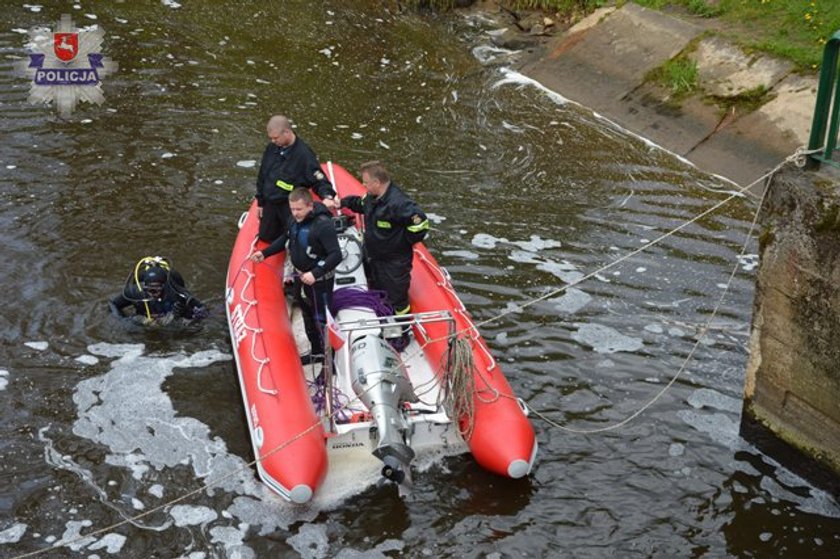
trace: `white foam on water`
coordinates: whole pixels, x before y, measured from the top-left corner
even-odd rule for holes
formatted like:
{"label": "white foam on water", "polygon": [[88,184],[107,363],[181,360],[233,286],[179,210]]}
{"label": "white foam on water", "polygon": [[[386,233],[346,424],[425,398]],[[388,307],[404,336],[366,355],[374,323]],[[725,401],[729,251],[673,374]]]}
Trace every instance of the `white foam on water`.
{"label": "white foam on water", "polygon": [[181,7],[181,4],[173,0],[161,0],[161,3],[165,6],[173,9],[177,9]]}
{"label": "white foam on water", "polygon": [[353,132],[351,135],[351,139],[358,140],[363,138],[363,136],[362,134],[357,132]]}
{"label": "white foam on water", "polygon": [[42,5],[23,4],[22,8],[25,8],[34,13],[37,13],[41,11],[43,7]]}
{"label": "white foam on water", "polygon": [[177,155],[171,152],[166,152],[161,155],[161,158],[166,159],[172,158],[176,156]]}
{"label": "white foam on water", "polygon": [[8,378],[9,373],[8,371],[4,369],[0,369],[0,391],[5,390],[8,385]]}
{"label": "white foam on water", "polygon": [[682,456],[685,451],[685,446],[680,443],[672,443],[669,447],[668,454],[669,452],[669,456],[674,457]]}
{"label": "white foam on water", "polygon": [[22,523],[17,523],[6,529],[1,531],[0,532],[0,544],[17,543],[24,535],[29,525]]}
{"label": "white foam on water", "polygon": [[205,506],[185,505],[179,504],[172,507],[170,514],[175,521],[175,525],[181,527],[185,526],[200,525],[206,524],[218,518],[218,513],[214,510]]}
{"label": "white foam on water", "polygon": [[585,275],[579,271],[575,265],[564,260],[559,262],[544,258],[536,253],[531,251],[523,250],[514,250],[508,257],[515,262],[526,264],[535,264],[537,269],[551,274],[557,277],[567,284],[573,284],[581,280]]}
{"label": "white foam on water", "polygon": [[690,405],[697,409],[707,407],[719,410],[732,412],[737,415],[741,415],[742,403],[741,399],[725,395],[719,392],[706,388],[694,390],[687,400]]}
{"label": "white foam on water", "polygon": [[257,161],[253,160],[241,160],[236,163],[237,167],[247,168],[251,168],[255,167]]}
{"label": "white foam on water", "polygon": [[529,85],[535,87],[543,92],[553,101],[559,105],[563,105],[569,102],[567,98],[549,89],[537,81],[526,76],[518,72],[508,69],[502,69],[501,72],[504,77],[491,86],[492,89],[498,89],[504,85],[511,84],[521,87]]}
{"label": "white foam on water", "polygon": [[748,272],[753,270],[758,267],[759,261],[759,256],[756,254],[747,254],[743,255],[738,255],[737,260],[742,267],[742,270]]}
{"label": "white foam on water", "polygon": [[527,251],[536,252],[542,250],[561,247],[562,245],[559,241],[548,239],[543,239],[537,235],[531,235],[529,241],[514,241],[511,243]]}
{"label": "white foam on water", "polygon": [[85,365],[94,365],[98,363],[99,359],[95,356],[85,354],[87,355],[82,355],[75,358],[75,361]]}
{"label": "white foam on water", "polygon": [[247,531],[247,525],[243,525],[240,529],[232,527],[226,527],[222,526],[210,528],[211,542],[224,545],[227,557],[235,557],[239,559],[256,559],[256,555],[254,551],[243,544],[244,539]]}
{"label": "white foam on water", "polygon": [[708,434],[711,439],[729,448],[736,448],[740,442],[739,428],[740,424],[728,414],[718,413],[700,412],[692,410],[681,410],[677,412],[678,417],[686,423],[697,430]]}
{"label": "white foam on water", "polygon": [[328,557],[329,547],[329,541],[326,525],[306,523],[301,526],[298,533],[286,539],[286,542],[299,554],[302,559],[323,559]]}
{"label": "white foam on water", "polygon": [[446,220],[446,217],[442,216],[432,213],[427,213],[427,218],[432,222],[436,224],[442,223],[442,222]]}
{"label": "white foam on water", "polygon": [[65,545],[74,551],[78,551],[98,541],[92,537],[85,537],[80,539],[82,530],[91,527],[93,524],[91,520],[86,519],[79,521],[68,521],[64,532],[62,536],[54,545],[58,547]]}
{"label": "white foam on water", "polygon": [[655,334],[660,334],[664,333],[664,330],[662,326],[658,324],[649,324],[644,327],[644,330]]}
{"label": "white foam on water", "polygon": [[127,540],[126,536],[116,533],[110,533],[105,535],[102,539],[95,543],[88,546],[88,550],[98,550],[104,548],[107,553],[112,554],[118,554],[121,550]]}
{"label": "white foam on water", "polygon": [[640,350],[644,345],[642,339],[625,336],[613,328],[597,324],[575,324],[579,329],[571,335],[579,343],[590,346],[598,353],[634,352]]}
{"label": "white foam on water", "polygon": [[576,313],[588,304],[593,299],[590,295],[583,291],[576,288],[568,288],[562,296],[557,298],[549,299],[557,311],[566,314],[572,314]]}
{"label": "white foam on water", "polygon": [[508,239],[496,237],[491,235],[482,233],[478,233],[473,236],[471,243],[475,246],[482,248],[491,249],[495,248],[498,243],[507,243]]}
{"label": "white foam on water", "polygon": [[[206,489],[208,495],[221,490],[239,495],[221,516],[211,509],[182,503],[170,513],[180,527],[211,523],[211,528],[244,524],[259,526],[262,535],[288,527],[291,523],[314,518],[318,511],[310,507],[293,507],[256,480],[253,469],[240,457],[229,453],[225,441],[211,435],[210,427],[195,419],[176,414],[169,396],[161,389],[165,380],[179,368],[199,368],[230,359],[230,356],[216,350],[201,351],[191,355],[145,356],[143,344],[114,344],[100,343],[88,347],[89,353],[116,359],[108,372],[77,384],[73,397],[78,409],[73,433],[102,445],[107,449],[106,463],[131,471],[133,477],[142,483],[150,471],[155,471],[155,481],[168,469],[186,466],[191,468],[199,483],[204,479],[223,479],[220,483]],[[165,486],[156,483],[145,491],[162,499]],[[173,499],[186,492],[188,488],[178,486],[166,491]],[[236,540],[236,553],[243,557],[251,552]],[[240,401],[233,402],[239,414]],[[90,476],[90,472],[82,471],[80,477]],[[168,529],[171,522],[157,529]],[[63,457],[53,457],[54,463]]]}
{"label": "white foam on water", "polygon": [[39,351],[44,351],[49,347],[49,343],[46,341],[30,341],[23,344],[32,349]]}

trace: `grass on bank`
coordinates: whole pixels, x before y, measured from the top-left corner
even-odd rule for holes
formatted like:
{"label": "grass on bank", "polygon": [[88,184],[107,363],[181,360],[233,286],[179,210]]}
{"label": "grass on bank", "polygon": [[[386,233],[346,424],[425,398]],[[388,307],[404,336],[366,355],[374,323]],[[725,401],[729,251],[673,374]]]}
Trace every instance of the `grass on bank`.
{"label": "grass on bank", "polygon": [[673,101],[677,101],[683,98],[695,90],[698,84],[698,70],[696,62],[685,56],[679,56],[669,60],[662,65],[650,72],[646,78],[646,81],[654,81],[669,90]]}
{"label": "grass on bank", "polygon": [[634,0],[637,4],[657,10],[663,10],[672,7],[680,7],[697,16],[718,18],[723,24],[724,30],[717,30],[719,34],[749,50],[759,51],[790,60],[803,70],[815,70],[821,62],[826,41],[840,28],[840,1],[836,0]]}

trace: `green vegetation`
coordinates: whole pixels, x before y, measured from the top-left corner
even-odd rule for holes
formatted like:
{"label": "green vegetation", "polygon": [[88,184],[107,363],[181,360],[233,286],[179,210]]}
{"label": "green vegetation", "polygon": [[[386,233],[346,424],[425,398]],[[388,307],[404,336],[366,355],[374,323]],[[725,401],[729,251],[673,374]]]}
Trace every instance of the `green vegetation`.
{"label": "green vegetation", "polygon": [[647,80],[655,82],[670,90],[673,96],[672,100],[679,100],[696,89],[698,82],[698,71],[696,62],[683,55],[681,55],[667,61],[661,66],[651,71],[647,76]]}
{"label": "green vegetation", "polygon": [[737,110],[741,112],[748,113],[753,111],[769,101],[768,97],[769,91],[764,85],[760,85],[752,89],[744,91],[735,96],[729,97],[713,97],[717,105],[721,107],[723,114],[732,110]]}
{"label": "green vegetation", "polygon": [[840,27],[840,2],[835,0],[633,0],[640,5],[659,10],[669,7],[680,7],[698,16],[719,18],[728,30],[720,33],[728,39],[737,43],[747,50],[757,50],[791,60],[801,69],[815,70],[821,62],[825,43]]}

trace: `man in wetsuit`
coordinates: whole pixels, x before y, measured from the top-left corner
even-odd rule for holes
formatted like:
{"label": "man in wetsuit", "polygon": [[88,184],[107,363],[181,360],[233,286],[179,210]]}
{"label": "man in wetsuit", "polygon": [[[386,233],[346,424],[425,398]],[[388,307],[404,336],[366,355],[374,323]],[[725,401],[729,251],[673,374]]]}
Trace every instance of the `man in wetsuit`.
{"label": "man in wetsuit", "polygon": [[120,317],[131,316],[125,312],[130,307],[134,308],[133,315],[147,323],[155,321],[168,321],[174,318],[180,318],[188,320],[203,318],[206,314],[205,309],[201,302],[190,294],[180,273],[172,268],[168,260],[161,257],[146,257],[137,264],[133,277],[128,278],[122,292],[109,301],[109,308],[114,315]]}
{"label": "man in wetsuit", "polygon": [[360,169],[362,180],[367,192],[365,196],[346,196],[340,200],[340,207],[345,207],[356,213],[363,214],[365,222],[364,245],[370,273],[370,284],[372,288],[385,291],[398,316],[411,312],[408,296],[413,255],[412,244],[422,241],[429,229],[429,222],[426,215],[419,208],[391,179],[387,169],[378,160],[363,164]]}
{"label": "man in wetsuit", "polygon": [[286,234],[279,237],[268,247],[251,255],[250,259],[255,262],[261,262],[266,258],[284,250],[288,240],[288,255],[295,270],[294,289],[294,300],[301,306],[306,333],[312,349],[310,354],[302,358],[304,365],[324,355],[324,328],[326,324],[326,310],[331,303],[334,283],[335,269],[342,257],[335,226],[330,212],[324,204],[314,202],[310,191],[305,188],[296,188],[289,195],[290,212],[293,219]]}
{"label": "man in wetsuit", "polygon": [[329,208],[336,207],[333,198],[336,193],[322,171],[314,152],[301,138],[297,137],[288,118],[281,115],[271,116],[266,128],[270,143],[266,146],[259,169],[256,186],[256,198],[259,208],[260,225],[259,230],[259,238],[270,243],[287,231],[290,224],[289,202],[288,197],[295,187],[305,187],[313,189]]}

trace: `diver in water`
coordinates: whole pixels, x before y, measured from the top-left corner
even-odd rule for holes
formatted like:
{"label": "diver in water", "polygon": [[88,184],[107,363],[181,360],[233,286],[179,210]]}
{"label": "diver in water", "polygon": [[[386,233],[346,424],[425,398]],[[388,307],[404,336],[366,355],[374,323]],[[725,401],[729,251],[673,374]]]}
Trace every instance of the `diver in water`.
{"label": "diver in water", "polygon": [[[142,258],[136,265],[133,273],[127,279],[122,292],[109,301],[109,308],[114,315],[120,317],[133,317],[145,323],[168,323],[175,319],[194,320],[206,317],[206,311],[201,301],[194,297],[186,288],[184,280],[180,273],[173,269],[166,258],[156,256]],[[134,307],[134,313],[126,312],[129,307]]]}

